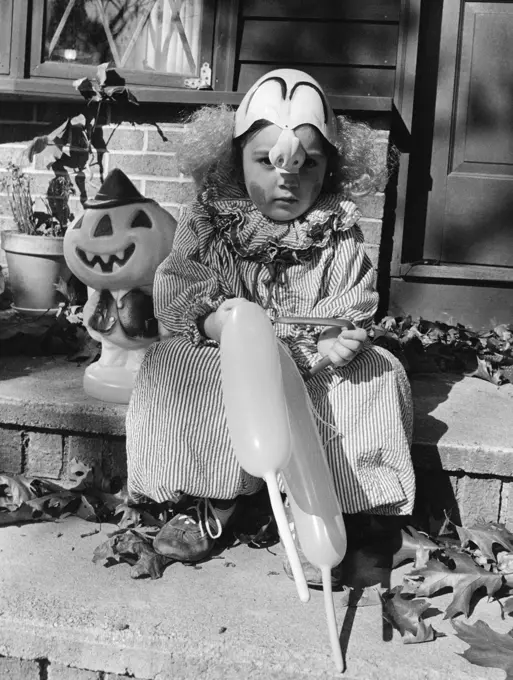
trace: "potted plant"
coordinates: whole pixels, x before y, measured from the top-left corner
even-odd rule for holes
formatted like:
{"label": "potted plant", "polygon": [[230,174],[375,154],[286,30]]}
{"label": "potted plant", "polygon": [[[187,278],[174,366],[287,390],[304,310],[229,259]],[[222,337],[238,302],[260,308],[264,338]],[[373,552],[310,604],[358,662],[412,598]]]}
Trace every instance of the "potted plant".
{"label": "potted plant", "polygon": [[24,153],[30,163],[36,155],[43,154],[48,168],[54,170],[55,176],[50,180],[42,211],[34,211],[34,203],[30,188],[30,178],[18,165],[8,164],[6,177],[2,182],[4,190],[8,197],[17,230],[1,232],[1,246],[6,252],[10,288],[16,310],[29,314],[42,314],[56,311],[61,297],[57,285],[60,279],[66,280],[69,275],[63,255],[63,238],[66,230],[74,217],[70,211],[68,200],[76,192],[68,171],[73,171],[82,204],[87,198],[84,188],[85,170],[92,170],[95,158],[102,178],[101,156],[96,147],[105,148],[105,143],[101,137],[100,117],[103,106],[123,102],[137,105],[137,99],[126,86],[124,80],[106,63],[99,66],[95,77],[79,79],[72,84],[84,98],[88,105],[85,112],[67,120],[50,133],[33,139]]}
{"label": "potted plant", "polygon": [[3,181],[4,189],[7,194],[16,229],[1,232],[1,245],[6,254],[10,290],[14,301],[13,306],[17,311],[28,314],[39,314],[55,312],[58,306],[59,296],[56,285],[60,278],[66,279],[68,275],[63,253],[63,237],[68,224],[73,219],[68,202],[70,195],[74,193],[74,188],[67,176],[56,176],[50,181],[46,197],[44,211],[34,211],[34,204],[30,187],[30,178],[16,165],[11,163],[7,168],[7,175]]}

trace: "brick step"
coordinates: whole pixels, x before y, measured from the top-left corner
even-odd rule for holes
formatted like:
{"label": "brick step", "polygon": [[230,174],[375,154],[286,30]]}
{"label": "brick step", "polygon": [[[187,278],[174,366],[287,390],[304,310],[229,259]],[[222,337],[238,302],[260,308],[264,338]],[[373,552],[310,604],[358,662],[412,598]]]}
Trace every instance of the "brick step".
{"label": "brick step", "polygon": [[82,387],[84,368],[61,357],[7,357],[0,360],[0,470],[7,474],[22,474],[58,479],[66,479],[68,461],[76,458],[87,464],[99,466],[106,476],[126,476],[125,423],[126,406],[98,401],[87,396]]}
{"label": "brick step", "polygon": [[[470,523],[479,519],[504,522],[513,529],[513,384],[498,387],[484,381],[457,375],[432,374],[415,377],[412,382],[415,405],[415,431],[412,455],[417,474],[417,508],[428,519],[434,531],[443,523],[447,512],[455,522]],[[87,464],[99,466],[107,476],[126,475],[125,427],[126,406],[100,402],[85,395],[82,388],[83,368],[60,357],[7,357],[0,360],[0,472],[66,479],[68,461],[76,458]]]}

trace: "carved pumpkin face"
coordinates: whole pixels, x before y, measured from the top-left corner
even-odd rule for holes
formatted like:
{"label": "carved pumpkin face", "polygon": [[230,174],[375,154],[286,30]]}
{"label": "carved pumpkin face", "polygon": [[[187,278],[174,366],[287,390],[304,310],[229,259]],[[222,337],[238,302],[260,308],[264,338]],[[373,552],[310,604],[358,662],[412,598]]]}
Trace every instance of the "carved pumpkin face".
{"label": "carved pumpkin face", "polygon": [[64,238],[64,255],[69,268],[86,285],[97,290],[104,289],[114,290],[131,289],[153,283],[154,274],[158,266],[171,251],[177,222],[168,212],[154,202],[139,202],[105,209],[90,208],[69,227]]}

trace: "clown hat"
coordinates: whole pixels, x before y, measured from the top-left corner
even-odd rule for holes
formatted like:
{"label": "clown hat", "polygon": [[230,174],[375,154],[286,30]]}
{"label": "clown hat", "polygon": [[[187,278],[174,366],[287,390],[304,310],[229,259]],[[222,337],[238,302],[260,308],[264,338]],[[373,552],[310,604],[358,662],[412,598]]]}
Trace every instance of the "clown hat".
{"label": "clown hat", "polygon": [[115,167],[106,177],[101,187],[95,197],[86,201],[83,205],[87,209],[105,209],[137,203],[145,203],[150,202],[154,203],[153,199],[147,198],[142,195],[122,170]]}

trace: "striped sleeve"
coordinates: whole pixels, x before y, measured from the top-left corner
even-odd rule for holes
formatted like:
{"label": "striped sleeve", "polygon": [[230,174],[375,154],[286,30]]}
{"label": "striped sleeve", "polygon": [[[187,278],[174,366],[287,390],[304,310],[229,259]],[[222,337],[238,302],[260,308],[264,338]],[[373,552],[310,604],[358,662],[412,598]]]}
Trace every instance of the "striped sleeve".
{"label": "striped sleeve", "polygon": [[220,279],[215,269],[206,264],[205,252],[211,227],[208,216],[196,210],[190,210],[186,208],[181,213],[172,251],[157,269],[154,285],[154,305],[156,317],[170,336],[180,335],[197,345],[208,340],[200,334],[197,323],[200,318],[215,310],[225,299],[220,283]]}
{"label": "striped sleeve", "polygon": [[[360,228],[356,225],[348,229],[333,233],[333,256],[326,268],[323,279],[326,283],[326,293],[312,308],[311,316],[316,317],[342,318],[350,320],[356,325],[369,331],[372,325],[372,320],[377,308],[379,297],[374,287],[374,274],[371,262],[364,248],[364,239]],[[295,333],[290,339],[288,343],[296,362],[303,370],[311,368],[321,358],[317,350],[317,339],[324,327],[314,327],[306,328],[297,327]]]}

